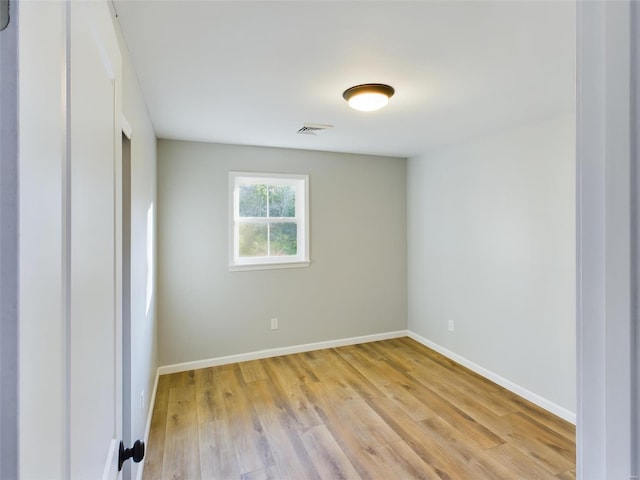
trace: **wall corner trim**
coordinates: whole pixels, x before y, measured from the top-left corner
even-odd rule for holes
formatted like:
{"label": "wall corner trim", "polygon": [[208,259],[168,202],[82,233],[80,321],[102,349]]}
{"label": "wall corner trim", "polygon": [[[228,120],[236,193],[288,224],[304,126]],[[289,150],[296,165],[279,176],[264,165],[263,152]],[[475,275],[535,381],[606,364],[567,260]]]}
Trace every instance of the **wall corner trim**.
{"label": "wall corner trim", "polygon": [[407,335],[411,338],[427,347],[432,349],[467,368],[478,374],[516,394],[557,416],[575,425],[576,423],[576,413],[572,412],[521,386],[508,380],[493,372],[439,345],[409,330]]}

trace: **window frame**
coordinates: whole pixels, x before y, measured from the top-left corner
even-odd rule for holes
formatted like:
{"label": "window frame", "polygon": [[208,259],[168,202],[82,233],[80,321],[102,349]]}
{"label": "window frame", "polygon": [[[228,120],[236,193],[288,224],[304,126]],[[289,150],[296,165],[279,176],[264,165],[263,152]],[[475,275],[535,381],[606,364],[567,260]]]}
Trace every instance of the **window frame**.
{"label": "window frame", "polygon": [[[229,271],[258,270],[304,267],[310,266],[309,245],[309,176],[305,174],[293,174],[229,171],[229,219],[228,234],[229,238],[228,259]],[[239,185],[261,184],[270,185],[294,185],[296,189],[296,203],[294,220],[297,226],[296,256],[287,256],[239,257],[238,252],[239,244],[238,240],[239,218]],[[271,221],[265,220],[266,224],[281,223],[282,220]]]}

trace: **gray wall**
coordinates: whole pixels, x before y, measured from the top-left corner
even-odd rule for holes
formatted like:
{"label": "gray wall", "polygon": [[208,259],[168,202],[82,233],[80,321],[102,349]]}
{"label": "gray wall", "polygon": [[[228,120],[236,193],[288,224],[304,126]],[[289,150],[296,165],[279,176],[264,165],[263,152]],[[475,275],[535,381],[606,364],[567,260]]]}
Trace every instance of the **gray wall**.
{"label": "gray wall", "polygon": [[[475,141],[424,154],[408,160],[408,326],[410,330],[515,384],[571,412],[576,412],[575,379],[575,136],[575,115],[568,115],[532,126],[510,130]],[[456,331],[448,332],[448,321],[454,321]]]}
{"label": "gray wall", "polygon": [[[260,350],[406,329],[406,159],[256,147],[251,147],[159,140],[158,148],[158,299],[160,363],[165,365]],[[234,272],[228,272],[228,174],[229,170],[310,174],[311,267],[306,268]],[[280,329],[270,331],[272,317],[279,317]]]}

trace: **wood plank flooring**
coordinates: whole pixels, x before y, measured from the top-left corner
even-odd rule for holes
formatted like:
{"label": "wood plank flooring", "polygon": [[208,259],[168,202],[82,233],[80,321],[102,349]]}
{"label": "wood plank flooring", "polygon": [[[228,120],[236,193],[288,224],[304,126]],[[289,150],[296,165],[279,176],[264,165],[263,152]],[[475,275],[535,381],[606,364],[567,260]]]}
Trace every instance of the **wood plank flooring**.
{"label": "wood plank flooring", "polygon": [[144,479],[209,479],[228,480],[289,479],[293,480],[322,479],[474,479],[575,479],[575,427],[407,337],[184,372],[160,377],[145,461]]}

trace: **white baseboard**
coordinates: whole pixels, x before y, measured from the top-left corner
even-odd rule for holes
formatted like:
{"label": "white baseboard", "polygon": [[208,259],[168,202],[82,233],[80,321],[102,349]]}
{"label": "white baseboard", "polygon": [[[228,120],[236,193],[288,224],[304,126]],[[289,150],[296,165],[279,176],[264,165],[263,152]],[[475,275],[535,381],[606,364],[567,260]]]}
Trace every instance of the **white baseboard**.
{"label": "white baseboard", "polygon": [[246,353],[182,363],[158,367],[158,374],[162,375],[228,364],[279,356],[337,347],[390,339],[402,337],[409,335],[407,329],[398,331],[355,337],[312,343],[293,346],[262,350]]}
{"label": "white baseboard", "polygon": [[570,411],[534,393],[519,385],[512,382],[441,346],[411,331],[407,331],[407,335],[418,342],[432,349],[478,374],[535,404],[561,418],[575,425],[576,423],[576,413]]}
{"label": "white baseboard", "polygon": [[[148,446],[148,442],[150,431],[157,390],[158,386],[159,376],[158,370],[156,373],[153,389],[149,403],[149,408],[147,416],[145,429],[144,438],[145,447]],[[143,460],[139,465],[136,476],[136,480],[142,480],[145,461]]]}

